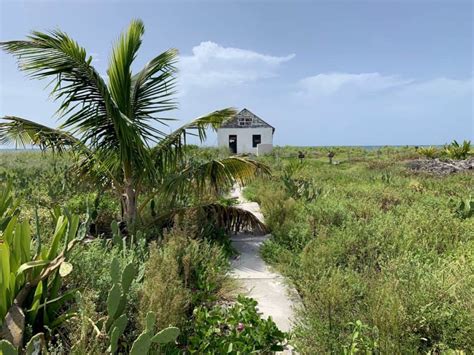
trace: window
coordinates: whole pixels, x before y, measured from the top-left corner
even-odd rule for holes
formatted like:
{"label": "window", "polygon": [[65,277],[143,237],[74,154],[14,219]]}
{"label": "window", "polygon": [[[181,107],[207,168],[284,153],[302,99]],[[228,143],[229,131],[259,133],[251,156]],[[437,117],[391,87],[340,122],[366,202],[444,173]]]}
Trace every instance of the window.
{"label": "window", "polygon": [[240,126],[251,126],[252,122],[252,118],[250,117],[241,117],[240,119],[239,117],[238,124]]}
{"label": "window", "polygon": [[252,138],[252,147],[254,148],[258,147],[256,146],[261,143],[261,135],[253,135]]}

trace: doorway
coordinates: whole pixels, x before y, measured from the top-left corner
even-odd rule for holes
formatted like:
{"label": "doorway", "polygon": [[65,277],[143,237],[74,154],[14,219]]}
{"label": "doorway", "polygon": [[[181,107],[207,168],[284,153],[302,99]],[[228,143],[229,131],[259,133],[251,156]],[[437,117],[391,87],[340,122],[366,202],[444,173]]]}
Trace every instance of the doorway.
{"label": "doorway", "polygon": [[236,154],[237,152],[237,135],[229,135],[229,148],[232,154]]}

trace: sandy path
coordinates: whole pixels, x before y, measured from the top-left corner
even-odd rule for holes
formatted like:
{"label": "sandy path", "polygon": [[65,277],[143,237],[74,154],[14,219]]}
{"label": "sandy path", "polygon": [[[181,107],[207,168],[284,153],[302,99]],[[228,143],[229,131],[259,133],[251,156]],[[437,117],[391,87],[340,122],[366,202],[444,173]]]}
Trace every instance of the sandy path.
{"label": "sandy path", "polygon": [[[259,249],[262,244],[270,235],[237,234],[232,237],[232,243],[234,247],[240,254],[236,259],[232,261],[232,274],[235,278],[239,279],[248,296],[254,298],[258,303],[258,310],[262,313],[264,318],[271,316],[279,328],[283,331],[287,332],[291,330],[294,317],[293,305],[297,299],[296,291],[284,284],[283,276],[277,273],[272,272],[260,256]],[[248,202],[243,199],[240,188],[236,188],[232,193],[232,197],[238,198],[239,202],[238,207],[250,211],[263,221],[263,215],[261,214],[259,205],[254,202]]]}

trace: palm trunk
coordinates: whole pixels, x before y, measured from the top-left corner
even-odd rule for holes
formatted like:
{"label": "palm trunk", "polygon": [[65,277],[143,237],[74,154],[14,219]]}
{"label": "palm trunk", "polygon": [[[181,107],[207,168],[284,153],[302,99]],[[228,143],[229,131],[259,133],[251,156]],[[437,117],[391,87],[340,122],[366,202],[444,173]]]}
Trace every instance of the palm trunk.
{"label": "palm trunk", "polygon": [[127,184],[124,191],[123,198],[124,219],[129,227],[135,224],[137,215],[136,192],[132,185]]}
{"label": "palm trunk", "polygon": [[122,198],[123,218],[127,225],[130,230],[135,224],[137,216],[137,195],[130,167],[126,165],[124,169],[124,182],[125,184],[123,193]]}

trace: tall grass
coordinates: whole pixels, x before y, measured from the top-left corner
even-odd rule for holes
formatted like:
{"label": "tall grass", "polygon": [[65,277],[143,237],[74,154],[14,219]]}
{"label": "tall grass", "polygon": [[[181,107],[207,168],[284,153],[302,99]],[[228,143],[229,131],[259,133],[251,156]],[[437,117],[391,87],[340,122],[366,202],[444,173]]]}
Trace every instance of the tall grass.
{"label": "tall grass", "polygon": [[460,218],[453,202],[472,194],[474,187],[474,175],[470,173],[441,177],[414,175],[406,169],[403,162],[411,153],[402,151],[379,155],[372,154],[357,161],[345,161],[338,165],[329,165],[323,157],[309,158],[293,178],[297,180],[309,179],[321,192],[313,202],[293,195],[280,178],[292,158],[270,157],[264,159],[275,168],[272,180],[260,180],[251,185],[246,193],[249,198],[258,197],[273,237],[261,250],[264,256],[292,280],[303,299],[304,309],[299,316],[296,331],[297,344],[301,353],[342,352],[353,347],[355,323],[365,331],[356,331],[360,344],[371,344],[361,349],[386,353],[436,352],[448,349],[471,351],[474,347],[474,218]]}

